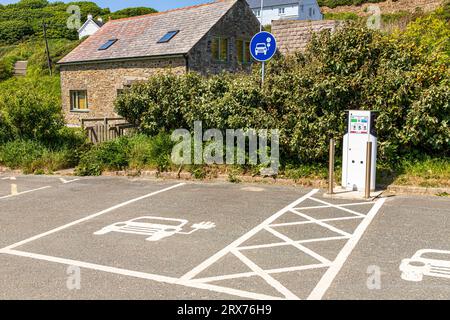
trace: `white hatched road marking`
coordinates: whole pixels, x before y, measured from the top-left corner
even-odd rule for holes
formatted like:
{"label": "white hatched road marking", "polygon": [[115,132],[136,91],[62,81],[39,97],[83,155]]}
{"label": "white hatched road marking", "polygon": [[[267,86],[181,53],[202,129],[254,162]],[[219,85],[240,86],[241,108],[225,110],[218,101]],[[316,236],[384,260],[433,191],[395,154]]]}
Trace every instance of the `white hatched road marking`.
{"label": "white hatched road marking", "polygon": [[258,275],[261,277],[270,285],[285,296],[285,298],[292,300],[298,300],[299,298],[286,288],[278,281],[265,272],[263,269],[258,266],[253,262],[238,251],[234,250],[231,252]]}
{"label": "white hatched road marking", "polygon": [[[318,190],[313,190],[268,218],[262,223],[181,277],[177,278],[158,275],[106,266],[68,259],[14,250],[17,247],[101,215],[156,194],[184,185],[183,183],[133,199],[97,213],[14,244],[0,250],[1,253],[25,257],[90,269],[172,284],[218,292],[246,298],[271,300],[281,298],[264,294],[214,285],[207,282],[255,276],[259,276],[288,299],[300,299],[269,274],[313,269],[328,268],[323,277],[307,298],[311,299],[321,299],[355,246],[383,204],[385,199],[378,200],[366,216],[355,211],[340,207],[344,205],[334,205],[312,197]],[[349,217],[317,220],[310,217],[310,224],[314,223],[322,226],[325,221],[343,220],[365,218],[351,237],[350,234],[342,236],[295,241],[271,228],[271,223],[286,213],[304,209],[296,207],[307,198],[326,205],[321,207],[331,207],[352,213],[356,217]],[[322,262],[318,264],[264,270],[240,252],[254,248],[273,247],[281,245],[291,245]],[[238,258],[252,271],[248,272],[211,277],[194,279],[199,274],[228,253],[234,254]],[[301,245],[301,243],[338,240],[349,239],[347,243],[338,255],[336,259],[332,262],[311,250]],[[240,245],[254,236],[262,230],[266,230],[286,242],[253,246],[240,247]],[[344,204],[348,206],[353,204]]]}
{"label": "white hatched road marking", "polygon": [[385,198],[378,200],[367,215],[367,216],[357,228],[352,238],[348,241],[344,247],[340,252],[332,265],[323,276],[315,288],[311,293],[308,298],[308,300],[318,300],[322,299],[324,295],[330,286],[334,279],[341,269],[343,265],[357,244],[367,228],[375,217],[378,212],[384,203],[386,199]]}
{"label": "white hatched road marking", "polygon": [[[328,268],[321,280],[313,290],[313,292],[325,292],[331,284],[337,274],[350,253],[349,250],[349,243],[355,246],[384,202],[384,199],[377,202],[367,202],[350,204],[336,205],[311,197],[318,191],[314,190],[307,195],[281,210],[274,215],[222,250],[217,253],[189,272],[180,278],[189,281],[204,283],[255,276],[259,276],[285,296],[288,299],[300,299],[280,283],[269,275],[273,273],[280,273],[322,268]],[[274,269],[268,270],[264,270],[243,254],[242,251],[256,249],[274,247],[279,246],[292,246],[320,261],[320,264],[308,265]],[[273,229],[272,227],[287,225],[297,224],[297,223],[270,224],[287,212],[292,212],[309,221],[297,222],[300,224],[317,224],[341,235],[341,236],[294,241],[285,235]],[[194,277],[206,269],[228,253],[232,253],[242,261],[253,272],[247,272],[215,276],[199,278]],[[324,219],[318,220],[298,211],[308,209],[318,209],[318,207],[306,207],[302,208],[297,206],[308,198],[324,204],[321,208],[336,208],[353,214],[355,216]],[[349,240],[333,262],[330,261],[312,250],[301,245],[301,243],[307,243],[325,241],[333,241],[336,240]],[[261,230],[266,230],[285,242],[248,246],[239,246],[254,236]],[[363,219],[359,226],[355,231],[354,235],[348,233],[326,223],[328,221],[338,221],[353,220],[355,219]],[[342,207],[340,206],[366,205],[369,204],[374,205],[367,215]],[[314,297],[312,292],[308,298]],[[341,258],[345,255],[345,259]]]}
{"label": "white hatched road marking", "polygon": [[342,210],[353,214],[359,216],[365,216],[365,215],[349,209],[342,207],[341,207],[338,205],[334,205],[330,203],[324,201],[313,197],[310,198],[310,199],[323,204],[327,205],[327,206]]}
{"label": "white hatched road marking", "polygon": [[[300,221],[298,222],[293,222],[274,224],[269,225],[272,227],[294,226],[295,225],[313,224],[316,222],[312,221]],[[359,216],[354,216],[350,217],[344,217],[336,218],[322,219],[316,221],[324,222],[341,221],[359,219],[363,219],[363,217]]]}
{"label": "white hatched road marking", "polygon": [[286,242],[287,243],[293,246],[316,259],[325,264],[331,263],[329,260],[313,251],[313,250],[307,248],[297,243],[288,237],[273,229],[269,227],[266,227],[265,229]]}
{"label": "white hatched road marking", "polygon": [[269,225],[284,214],[290,209],[295,207],[302,202],[307,199],[311,196],[319,191],[318,189],[315,189],[310,192],[289,205],[279,211],[273,215],[244,235],[211,257],[206,260],[202,263],[184,275],[182,279],[186,280],[191,279],[207,268],[221,258],[230,252],[255,235],[260,231],[264,229],[264,227]]}
{"label": "white hatched road marking", "polygon": [[321,221],[302,213],[294,209],[292,209],[289,211],[298,215],[303,218],[307,219],[313,223],[317,224],[332,231],[340,234],[344,236],[351,236],[350,234],[346,232],[335,227],[325,223],[326,222]]}

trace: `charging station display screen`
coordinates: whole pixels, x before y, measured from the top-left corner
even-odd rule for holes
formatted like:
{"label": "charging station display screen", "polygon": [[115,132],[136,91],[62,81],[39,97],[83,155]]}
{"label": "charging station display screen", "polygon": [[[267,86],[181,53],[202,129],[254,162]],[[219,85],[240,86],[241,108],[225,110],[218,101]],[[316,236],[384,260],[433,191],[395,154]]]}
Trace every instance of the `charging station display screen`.
{"label": "charging station display screen", "polygon": [[350,133],[355,134],[368,134],[369,126],[369,117],[367,116],[363,116],[351,115],[350,118]]}

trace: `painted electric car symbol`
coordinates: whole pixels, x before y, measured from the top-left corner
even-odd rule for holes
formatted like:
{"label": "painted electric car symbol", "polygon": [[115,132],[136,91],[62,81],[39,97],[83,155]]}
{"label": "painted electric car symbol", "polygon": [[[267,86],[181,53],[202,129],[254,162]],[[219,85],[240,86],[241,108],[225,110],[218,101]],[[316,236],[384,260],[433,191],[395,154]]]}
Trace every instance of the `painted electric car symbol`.
{"label": "painted electric car symbol", "polygon": [[402,271],[401,277],[403,280],[410,281],[419,282],[423,280],[423,276],[429,276],[446,278],[450,278],[450,251],[438,250],[424,249],[416,252],[412,258],[402,260],[400,267],[400,271]]}
{"label": "painted electric car symbol", "polygon": [[158,217],[144,216],[127,221],[115,223],[105,227],[93,234],[96,235],[104,235],[113,232],[135,234],[149,236],[145,239],[148,241],[157,241],[171,236],[177,234],[191,234],[199,230],[205,230],[215,228],[216,225],[212,222],[203,222],[191,225],[192,230],[188,232],[182,232],[183,227],[188,223],[189,220]]}
{"label": "painted electric car symbol", "polygon": [[257,45],[256,43],[255,54],[255,55],[262,54],[266,55],[268,50],[268,48],[266,44],[264,43],[258,43]]}

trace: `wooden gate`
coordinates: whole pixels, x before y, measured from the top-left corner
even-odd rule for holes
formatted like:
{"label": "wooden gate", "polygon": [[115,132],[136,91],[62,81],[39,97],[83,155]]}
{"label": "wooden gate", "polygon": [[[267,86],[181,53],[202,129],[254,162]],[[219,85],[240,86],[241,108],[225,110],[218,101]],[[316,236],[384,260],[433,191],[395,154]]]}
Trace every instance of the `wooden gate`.
{"label": "wooden gate", "polygon": [[128,134],[135,132],[135,127],[127,122],[124,118],[93,118],[91,119],[82,119],[81,124],[83,129],[86,133],[89,139],[92,143],[97,144],[102,142],[109,141]]}

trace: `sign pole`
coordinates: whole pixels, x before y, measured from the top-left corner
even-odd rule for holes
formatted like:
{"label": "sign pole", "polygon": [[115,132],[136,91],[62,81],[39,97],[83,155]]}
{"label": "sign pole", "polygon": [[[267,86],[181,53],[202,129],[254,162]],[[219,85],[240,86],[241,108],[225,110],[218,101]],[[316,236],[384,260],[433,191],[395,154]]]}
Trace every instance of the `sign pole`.
{"label": "sign pole", "polygon": [[[262,32],[263,28],[263,16],[264,0],[261,0],[260,20],[260,32]],[[265,74],[265,63],[263,60],[262,64],[262,68],[261,72],[262,76],[261,86],[262,88],[264,84]]]}

